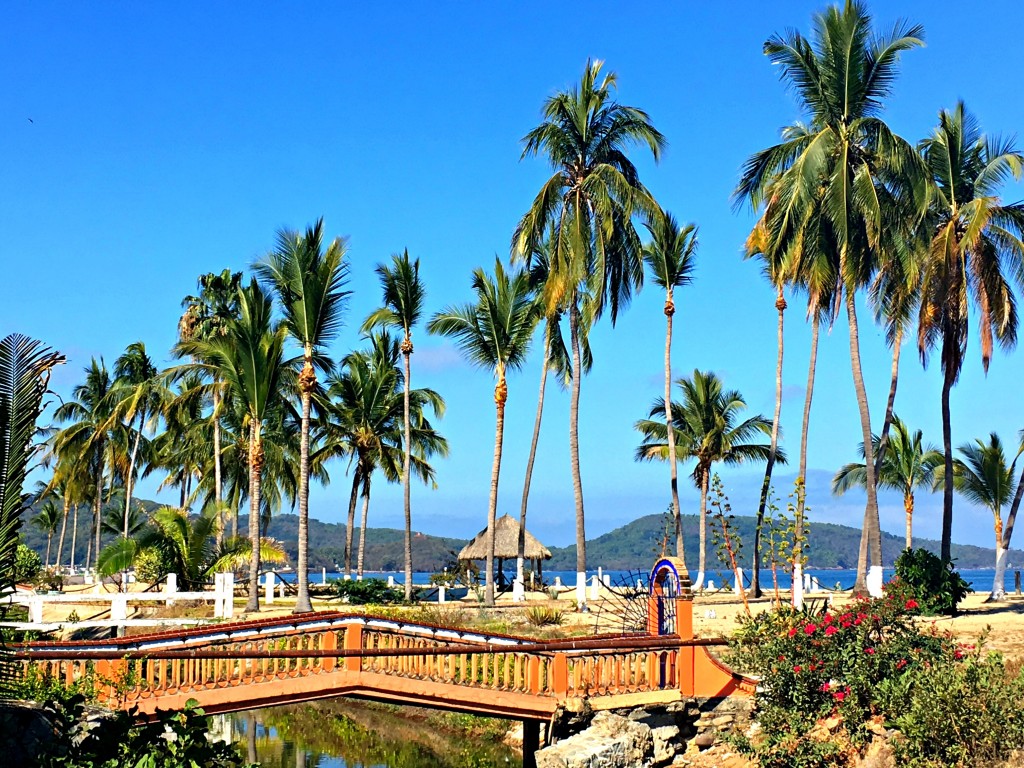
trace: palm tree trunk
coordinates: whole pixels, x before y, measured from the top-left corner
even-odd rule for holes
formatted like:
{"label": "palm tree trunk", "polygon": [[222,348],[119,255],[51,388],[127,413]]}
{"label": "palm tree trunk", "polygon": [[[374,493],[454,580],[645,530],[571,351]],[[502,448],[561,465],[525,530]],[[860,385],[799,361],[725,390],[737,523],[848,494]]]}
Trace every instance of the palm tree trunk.
{"label": "palm tree trunk", "polygon": [[47,542],[45,566],[48,570],[50,566],[50,559],[52,536],[53,536],[52,532],[47,532]]}
{"label": "palm tree trunk", "polygon": [[352,547],[358,491],[361,479],[361,474],[362,460],[358,460],[355,468],[350,496],[348,511],[344,557],[345,576],[351,579],[352,563]]}
{"label": "palm tree trunk", "polygon": [[770,449],[761,490],[754,534],[751,593],[754,598],[760,598],[762,594],[760,586],[761,552],[761,534],[774,464],[776,459],[782,402],[782,381],[784,342],[784,312],[787,306],[782,290],[780,286],[775,304],[778,313],[777,334],[776,396]]}
{"label": "palm tree trunk", "polygon": [[367,472],[363,481],[363,488],[362,497],[363,501],[362,508],[360,532],[358,548],[357,571],[357,579],[361,579],[363,575],[366,534],[370,496],[371,482],[371,473]]}
{"label": "palm tree trunk", "polygon": [[1003,528],[1003,547],[1009,551],[1011,539],[1017,513],[1024,495],[1024,469],[1021,474],[1013,500]]}
{"label": "palm tree trunk", "polygon": [[[95,546],[94,550],[98,561],[101,541],[101,520],[103,488],[103,479],[105,464],[102,458],[105,446],[105,442],[102,438],[98,443],[97,450],[101,458],[99,462],[95,480],[94,518],[95,526],[94,536]],[[87,569],[89,566],[89,557],[87,553]]]}
{"label": "palm tree trunk", "polygon": [[671,495],[676,543],[676,553],[682,564],[685,572],[685,554],[678,486],[677,452],[673,424],[673,417],[671,405],[671,353],[674,311],[675,311],[673,292],[669,288],[664,309],[664,313],[666,317],[666,338],[664,358],[665,380],[665,391],[664,396],[667,439],[669,454]]}
{"label": "palm tree trunk", "polygon": [[570,331],[573,363],[571,389],[569,442],[571,471],[574,493],[576,517],[577,603],[580,611],[586,610],[586,546],[583,493],[579,461],[578,428],[579,406],[582,372],[579,332],[580,317],[577,297],[573,296],[570,308]]}
{"label": "palm tree trunk", "polygon": [[1008,552],[1004,546],[1003,529],[1002,521],[997,510],[995,517],[996,560],[992,591],[989,600],[992,601],[1002,601],[1005,597],[1004,579]]}
{"label": "palm tree trunk", "polygon": [[812,321],[811,350],[809,358],[808,375],[802,419],[797,494],[794,521],[794,542],[792,584],[792,605],[799,610],[803,605],[803,554],[804,520],[806,492],[807,452],[810,416],[816,375],[816,365],[820,325],[820,312],[815,302],[811,307]]}
{"label": "palm tree trunk", "polygon": [[77,545],[78,513],[79,504],[75,503],[73,510],[72,535],[71,549],[70,553],[69,566],[70,571],[74,572],[75,562],[75,552]]}
{"label": "palm tree trunk", "polygon": [[218,523],[216,535],[216,545],[218,550],[223,542],[224,518],[224,512],[222,508],[222,471],[220,449],[220,422],[219,418],[220,404],[220,391],[219,380],[215,378],[213,384],[213,407],[212,411],[213,435],[214,480],[215,484],[214,492]]}
{"label": "palm tree trunk", "polygon": [[300,376],[301,402],[302,409],[300,435],[299,500],[297,574],[298,591],[294,613],[304,613],[312,611],[308,588],[308,514],[309,478],[309,437],[311,402],[311,393],[316,381],[315,373],[308,356]]}
{"label": "palm tree trunk", "polygon": [[496,430],[489,503],[486,542],[485,606],[493,607],[495,603],[494,567],[495,551],[495,534],[497,503],[502,451],[505,405],[507,398],[507,385],[503,369],[499,370],[497,383],[494,393],[496,408]]}
{"label": "palm tree trunk", "polygon": [[695,591],[703,588],[705,578],[706,556],[707,521],[707,500],[710,476],[710,469],[706,467],[701,470],[700,481],[700,490],[701,496],[700,500],[699,539],[699,559],[697,579],[693,587]]}
{"label": "palm tree trunk", "polygon": [[133,490],[133,481],[138,451],[144,424],[145,413],[144,409],[140,408],[139,413],[139,426],[135,436],[130,454],[129,465],[127,475],[125,479],[125,505],[123,535],[127,539],[129,535],[130,506]]}
{"label": "palm tree trunk", "polygon": [[411,340],[407,333],[405,341],[408,346],[403,348],[405,378],[404,383],[404,430],[403,483],[405,527],[404,553],[405,557],[405,574],[404,595],[407,602],[412,601],[412,542],[411,519],[411,432],[410,409],[411,367],[410,361],[412,350]]}
{"label": "palm tree trunk", "polygon": [[880,596],[882,566],[880,528],[878,517],[876,475],[875,470],[869,409],[861,364],[859,345],[859,331],[856,312],[854,292],[847,291],[846,300],[849,325],[851,364],[864,444],[867,499],[863,526],[868,529],[868,547],[871,565],[868,570],[862,573],[861,564],[858,564],[858,582],[863,575],[868,591],[874,596]]}
{"label": "palm tree trunk", "polygon": [[248,527],[251,551],[248,586],[248,601],[245,609],[246,613],[259,612],[260,524],[260,503],[262,458],[262,448],[258,425],[254,423],[250,427],[249,468],[250,505]]}
{"label": "palm tree trunk", "polygon": [[530,450],[526,467],[524,486],[521,503],[518,538],[517,559],[517,578],[522,584],[524,581],[525,545],[526,521],[529,495],[533,469],[538,445],[543,413],[546,383],[548,371],[548,348],[550,341],[551,328],[550,321],[546,326],[544,337],[542,367],[538,402]]}
{"label": "palm tree trunk", "polygon": [[905,522],[906,526],[905,535],[905,547],[908,551],[913,548],[912,523],[914,508],[914,496],[911,492],[904,495],[905,517]]}
{"label": "palm tree trunk", "polygon": [[950,410],[950,394],[953,383],[951,365],[944,373],[944,377],[941,400],[944,460],[943,509],[941,543],[941,559],[946,562],[951,562],[951,531],[953,511],[953,465]]}
{"label": "palm tree trunk", "polygon": [[70,505],[66,496],[63,500],[63,515],[60,534],[58,541],[58,546],[56,560],[56,566],[59,568],[62,561],[63,552],[68,519],[70,511]]}

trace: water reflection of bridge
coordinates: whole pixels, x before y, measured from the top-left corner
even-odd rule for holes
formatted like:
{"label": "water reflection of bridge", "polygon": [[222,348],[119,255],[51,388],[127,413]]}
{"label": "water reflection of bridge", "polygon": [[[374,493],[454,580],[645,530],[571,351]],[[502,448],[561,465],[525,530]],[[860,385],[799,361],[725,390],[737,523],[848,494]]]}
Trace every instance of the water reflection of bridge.
{"label": "water reflection of bridge", "polygon": [[[687,591],[657,590],[652,595],[650,633],[544,641],[368,616],[337,613],[315,613],[98,641],[36,642],[20,647],[19,657],[70,683],[92,673],[100,684],[100,701],[116,708],[136,708],[145,716],[159,709],[177,709],[193,698],[208,712],[216,713],[341,696],[348,696],[524,720],[526,741],[535,746],[540,723],[574,700],[587,699],[593,710],[668,703],[690,697],[718,697],[750,694],[754,682],[728,670],[708,653],[708,647],[723,641],[695,639],[692,632],[692,600]],[[665,631],[666,601],[671,601],[672,634],[657,634]]]}

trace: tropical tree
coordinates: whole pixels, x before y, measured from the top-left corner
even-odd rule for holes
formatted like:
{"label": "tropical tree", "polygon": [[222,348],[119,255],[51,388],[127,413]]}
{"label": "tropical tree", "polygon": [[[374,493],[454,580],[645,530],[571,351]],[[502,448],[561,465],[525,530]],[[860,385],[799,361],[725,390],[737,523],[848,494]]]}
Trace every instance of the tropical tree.
{"label": "tropical tree", "polygon": [[[168,573],[175,572],[184,591],[201,589],[214,573],[242,568],[251,558],[252,548],[250,540],[243,538],[228,538],[219,545],[216,541],[216,530],[219,525],[217,509],[210,509],[195,517],[180,509],[165,507],[153,512],[152,524],[144,528],[131,538],[120,538],[103,550],[97,564],[100,574],[106,577],[125,571],[133,565],[144,552],[156,550],[160,555],[159,562],[165,564]],[[264,563],[285,563],[285,553],[278,542],[260,538],[259,557]]]}
{"label": "tropical tree", "polygon": [[18,546],[18,533],[23,513],[28,506],[29,495],[24,492],[24,485],[30,461],[34,452],[33,441],[36,434],[36,422],[42,410],[44,395],[47,391],[51,369],[64,361],[63,356],[45,347],[41,343],[20,334],[12,334],[0,340],[0,594],[7,594],[13,591],[15,554]]}
{"label": "tropical tree", "polygon": [[47,543],[45,559],[45,567],[50,568],[50,558],[52,537],[56,534],[61,522],[62,517],[61,512],[52,500],[46,500],[32,521],[32,524],[39,530],[47,536]]}
{"label": "tropical tree", "polygon": [[405,560],[405,578],[404,589],[406,602],[412,599],[411,458],[411,356],[413,352],[412,331],[422,316],[425,297],[425,289],[419,275],[419,259],[411,260],[407,248],[401,255],[393,254],[391,266],[380,264],[375,268],[382,287],[382,306],[370,314],[363,323],[362,331],[366,333],[377,327],[392,327],[400,329],[403,336],[401,347],[404,363],[403,464],[402,475],[405,524],[404,554]]}
{"label": "tropical tree", "polygon": [[608,305],[613,323],[643,279],[642,245],[633,223],[634,214],[654,214],[655,204],[627,153],[636,144],[646,145],[657,161],[665,141],[644,111],[614,101],[617,78],[613,72],[602,73],[602,61],[588,61],[579,85],[548,98],[543,107],[543,122],[524,137],[523,157],[545,154],[554,171],[518,224],[512,239],[512,258],[528,260],[553,229],[549,275],[542,290],[549,312],[556,310],[568,314],[572,368],[569,443],[576,516],[577,562],[577,599],[581,610],[585,610],[586,548],[584,500],[579,463],[578,436],[579,404],[582,366],[582,336]]}
{"label": "tropical tree", "polygon": [[312,611],[308,591],[308,510],[310,447],[310,418],[313,395],[318,386],[314,362],[324,366],[327,361],[319,356],[323,346],[335,338],[340,330],[349,292],[345,290],[348,272],[345,242],[338,237],[324,248],[323,219],[319,220],[303,233],[286,230],[278,231],[276,249],[254,267],[258,276],[273,288],[283,315],[285,328],[302,350],[302,367],[298,380],[301,408],[300,457],[298,503],[299,508],[297,573],[298,591],[295,613]]}
{"label": "tropical tree", "polygon": [[870,281],[887,237],[896,234],[892,221],[906,215],[905,200],[923,207],[925,200],[920,163],[911,146],[893,133],[879,115],[894,83],[900,54],[922,44],[922,28],[899,23],[887,34],[874,35],[865,5],[848,0],[841,6],[832,6],[815,15],[810,39],[794,30],[768,39],[763,51],[779,69],[781,78],[794,89],[807,121],[784,131],[782,142],[753,155],[746,163],[735,195],[758,208],[770,200],[766,225],[771,250],[784,247],[806,226],[808,214],[824,217],[835,243],[839,278],[850,328],[850,356],[867,464],[865,526],[869,531],[871,578],[860,568],[857,587],[881,592],[881,543],[868,402],[861,367],[856,293]]}
{"label": "tropical tree", "polygon": [[[185,297],[182,303],[185,310],[179,322],[179,341],[208,340],[226,334],[229,321],[238,316],[238,295],[242,282],[242,273],[225,269],[220,273],[210,273],[200,276],[197,282],[198,294]],[[220,423],[221,415],[221,402],[224,394],[222,381],[214,376],[211,385],[212,408],[210,418],[212,429],[212,450],[214,477],[214,499],[217,507],[222,508],[222,472]],[[237,506],[233,518],[233,535],[237,537]],[[224,524],[223,518],[217,529],[217,541],[221,540]]]}
{"label": "tropical tree", "polygon": [[505,408],[508,394],[506,372],[520,369],[526,360],[531,338],[540,316],[533,295],[527,270],[507,271],[496,258],[493,278],[481,268],[474,270],[471,286],[476,295],[474,304],[447,307],[434,315],[428,323],[428,332],[452,338],[464,356],[474,365],[492,370],[496,379],[494,398],[496,409],[495,443],[491,477],[486,542],[485,604],[493,607],[495,598],[494,579],[494,555],[496,514],[503,444]]}
{"label": "tropical tree", "polygon": [[[162,411],[165,427],[151,442],[151,456],[145,475],[158,468],[168,474],[161,484],[160,489],[177,486],[179,493],[179,509],[189,509],[194,494],[192,485],[212,476],[216,485],[217,473],[210,471],[214,458],[211,422],[204,413],[211,389],[201,373],[187,366],[184,370],[172,369],[171,376],[177,380],[176,388],[167,392],[167,398]],[[218,537],[222,535],[223,520],[217,531]],[[215,501],[213,506],[221,508],[220,501]]]}
{"label": "tropical tree", "polygon": [[[239,314],[237,318],[228,320],[224,334],[213,338],[179,343],[180,350],[198,360],[195,365],[220,378],[231,392],[231,396],[240,415],[239,435],[247,435],[248,498],[250,506],[248,528],[250,541],[259,541],[260,534],[261,486],[266,455],[263,434],[268,418],[281,401],[283,380],[286,375],[286,363],[282,354],[286,329],[273,321],[271,301],[254,279],[247,287],[240,289],[238,298]],[[252,547],[249,567],[247,612],[259,611],[259,547]]]}
{"label": "tropical tree", "polygon": [[[770,453],[770,444],[750,442],[760,435],[771,435],[772,421],[760,415],[739,420],[747,405],[741,394],[734,390],[725,390],[721,379],[714,373],[695,370],[692,377],[677,380],[683,396],[682,402],[672,404],[673,428],[677,437],[677,460],[683,462],[694,459],[693,481],[700,492],[700,544],[698,573],[694,588],[700,590],[704,581],[706,559],[707,499],[713,465],[718,462],[735,465],[751,461],[766,461]],[[635,426],[644,438],[634,456],[638,461],[669,460],[666,423],[655,417],[665,418],[665,405],[660,396],[651,407],[648,419],[638,421]],[[779,448],[775,459],[781,464],[786,464],[786,454]]]}
{"label": "tropical tree", "polygon": [[105,472],[110,458],[108,449],[112,438],[111,433],[113,401],[111,394],[113,380],[102,359],[93,359],[85,371],[85,381],[72,389],[72,399],[62,403],[54,412],[54,419],[59,424],[67,424],[55,436],[55,449],[58,454],[76,455],[88,464],[92,478],[91,498],[93,506],[95,549],[99,552],[101,531],[101,513],[103,497]]}
{"label": "tropical tree", "polygon": [[[903,494],[906,527],[905,536],[905,547],[910,550],[913,546],[912,525],[915,502],[915,490],[920,487],[932,485],[936,468],[942,464],[942,455],[933,446],[924,444],[921,430],[911,431],[897,415],[892,416],[892,431],[886,451],[880,451],[881,436],[873,436],[876,454],[883,457],[877,476],[878,487],[897,491]],[[833,493],[840,495],[854,487],[864,487],[866,480],[866,466],[862,463],[850,463],[842,467],[834,476],[832,486]],[[862,458],[864,454],[862,445],[858,449]]]}
{"label": "tropical tree", "polygon": [[652,238],[644,247],[643,255],[654,283],[665,291],[664,313],[666,318],[666,334],[664,358],[665,382],[664,400],[669,463],[672,509],[674,520],[677,557],[685,564],[685,556],[678,489],[677,466],[677,455],[671,408],[671,358],[673,318],[675,312],[674,289],[691,283],[698,241],[696,227],[691,224],[680,226],[672,215],[659,207],[646,226]]}
{"label": "tropical tree", "polygon": [[1008,141],[984,137],[977,122],[960,101],[953,111],[940,111],[939,124],[932,136],[918,145],[932,183],[927,226],[932,235],[924,266],[919,317],[918,347],[924,361],[930,349],[937,347],[943,376],[942,401],[944,468],[941,557],[950,560],[953,503],[954,471],[949,401],[951,389],[959,378],[966,352],[971,305],[975,305],[983,368],[987,373],[994,341],[1009,349],[1016,341],[1017,317],[1014,297],[1007,273],[1021,284],[1024,253],[1024,204],[1003,204],[998,193],[1010,176],[1019,179],[1024,168],[1024,156]]}
{"label": "tropical tree", "polygon": [[159,370],[147,352],[143,342],[139,341],[129,345],[124,353],[114,363],[114,381],[110,395],[114,402],[111,411],[111,428],[115,420],[124,421],[125,434],[131,441],[127,472],[124,479],[125,499],[122,536],[127,536],[140,444],[147,426],[154,431],[165,399],[166,390],[159,376]]}
{"label": "tropical tree", "polygon": [[[962,456],[955,461],[953,479],[955,490],[971,503],[988,509],[993,515],[996,550],[996,560],[991,599],[1002,600],[1005,596],[1004,580],[1009,546],[1009,537],[1004,537],[1002,510],[1014,497],[1015,465],[1022,452],[1019,452],[1009,464],[999,436],[991,432],[988,443],[980,439],[957,448]],[[944,475],[936,484],[941,486],[944,482]]]}

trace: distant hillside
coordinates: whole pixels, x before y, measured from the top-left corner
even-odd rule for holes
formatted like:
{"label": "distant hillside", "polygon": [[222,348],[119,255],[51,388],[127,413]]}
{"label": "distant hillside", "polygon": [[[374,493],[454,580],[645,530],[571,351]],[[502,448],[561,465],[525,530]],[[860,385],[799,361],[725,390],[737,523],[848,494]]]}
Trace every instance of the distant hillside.
{"label": "distant hillside", "polygon": [[[665,515],[648,515],[587,542],[587,563],[610,569],[645,569],[660,551]],[[850,527],[812,521],[808,554],[810,566],[820,568],[856,568],[860,531]],[[399,571],[404,567],[403,530],[388,528],[369,528],[364,562],[367,570]],[[345,526],[340,523],[327,523],[310,518],[310,568],[316,570],[343,565]],[[467,540],[416,533],[413,540],[413,566],[416,571],[436,572],[451,564]],[[268,535],[282,542],[292,564],[296,562],[298,516],[284,513],[273,518]],[[953,555],[960,568],[991,568],[994,564],[994,551],[982,547],[953,544]],[[567,547],[550,547],[554,558],[544,564],[545,570],[575,570],[575,545]],[[47,538],[30,521],[35,514],[34,510],[27,513],[21,530],[24,541],[44,557]],[[698,517],[684,514],[685,545],[691,567],[696,567]],[[79,510],[76,564],[84,564],[90,523],[90,511],[83,508]],[[737,516],[733,522],[744,544],[743,563],[748,566],[755,518]],[[883,532],[882,539],[884,564],[890,567],[903,548],[903,538]],[[709,571],[719,568],[709,535],[708,554]],[[938,553],[939,541],[917,538],[916,543]],[[1010,551],[1010,563],[1024,563],[1024,552],[1015,549]],[[248,517],[241,516],[238,531],[247,531]],[[69,523],[64,559],[65,564],[72,534]],[[155,502],[143,501],[148,510],[158,508]],[[55,557],[58,543],[54,540],[50,557]],[[358,542],[358,528],[354,533],[354,544]],[[104,546],[114,537],[104,536]]]}
{"label": "distant hillside", "polygon": [[[638,519],[604,535],[587,542],[587,562],[611,569],[635,569],[647,563],[660,552],[666,517],[662,515],[650,515]],[[819,568],[856,568],[861,530],[846,526],[812,521],[808,551],[809,566]],[[994,567],[994,550],[976,546],[953,544],[952,556],[961,569]],[[684,539],[688,566],[695,569],[698,549],[698,516],[683,515]],[[736,516],[732,522],[744,545],[743,565],[749,565],[755,525],[754,517]],[[553,558],[544,566],[552,570],[575,570],[576,546],[551,548]],[[905,546],[903,537],[882,532],[882,550],[884,565],[890,567]],[[915,545],[939,553],[940,542],[929,539],[915,539]],[[718,568],[717,557],[708,534],[708,568]],[[1024,552],[1012,548],[1009,557],[1011,563],[1024,563]]]}

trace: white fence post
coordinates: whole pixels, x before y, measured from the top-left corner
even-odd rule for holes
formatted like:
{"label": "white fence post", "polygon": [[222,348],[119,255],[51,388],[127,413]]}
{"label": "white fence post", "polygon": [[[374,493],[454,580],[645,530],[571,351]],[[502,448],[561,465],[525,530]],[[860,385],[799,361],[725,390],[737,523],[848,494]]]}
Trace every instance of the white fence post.
{"label": "white fence post", "polygon": [[322,566],[322,572],[321,585],[326,585],[327,581],[326,576],[326,568]]}
{"label": "white fence post", "polygon": [[735,578],[734,593],[738,596],[740,593],[742,588],[743,578],[743,573],[741,568],[737,567],[735,573]]}
{"label": "white fence post", "polygon": [[446,588],[443,584],[438,587],[438,603],[443,605],[446,601]]}
{"label": "white fence post", "polygon": [[230,619],[233,617],[234,607],[234,573],[229,571],[223,574],[222,590],[224,590],[223,605],[223,618]]}
{"label": "white fence post", "polygon": [[29,602],[30,621],[34,623],[42,623],[43,619],[43,602],[41,598],[37,597],[32,597]]}
{"label": "white fence post", "polygon": [[[171,595],[178,592],[177,581],[177,573],[167,573],[164,591],[166,594]],[[166,602],[166,606],[173,606],[175,601],[169,598]]]}
{"label": "white fence post", "polygon": [[599,597],[600,583],[599,579],[597,575],[592,577],[591,581],[589,597],[590,600],[597,600]]}
{"label": "white fence post", "polygon": [[112,620],[116,622],[122,622],[127,620],[127,594],[119,594],[111,596],[111,607],[110,611]]}

